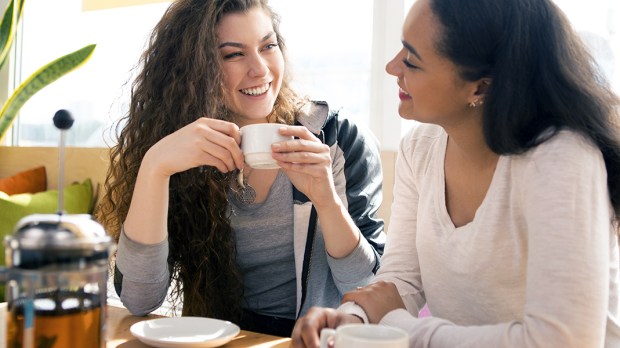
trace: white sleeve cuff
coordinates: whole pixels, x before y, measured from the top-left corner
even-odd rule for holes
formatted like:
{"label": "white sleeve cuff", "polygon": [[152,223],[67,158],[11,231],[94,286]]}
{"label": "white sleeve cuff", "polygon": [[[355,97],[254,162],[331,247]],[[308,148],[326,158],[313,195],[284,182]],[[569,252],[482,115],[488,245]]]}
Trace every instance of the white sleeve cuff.
{"label": "white sleeve cuff", "polygon": [[351,301],[349,301],[339,306],[337,310],[343,312],[354,315],[360,318],[365,323],[369,323],[369,321],[367,315],[362,307]]}

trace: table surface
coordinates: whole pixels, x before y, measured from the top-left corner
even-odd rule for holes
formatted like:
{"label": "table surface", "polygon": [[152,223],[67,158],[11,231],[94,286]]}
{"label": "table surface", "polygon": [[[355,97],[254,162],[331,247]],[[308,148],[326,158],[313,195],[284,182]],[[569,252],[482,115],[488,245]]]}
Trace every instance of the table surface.
{"label": "table surface", "polygon": [[[110,305],[107,305],[107,319],[106,326],[107,348],[144,348],[149,346],[141,342],[131,334],[130,327],[135,323],[142,321],[162,317],[157,315],[151,315],[143,317],[133,316],[127,309]],[[282,348],[290,346],[290,338],[285,338],[242,330],[232,341],[221,347],[259,347],[263,348],[272,347]]]}

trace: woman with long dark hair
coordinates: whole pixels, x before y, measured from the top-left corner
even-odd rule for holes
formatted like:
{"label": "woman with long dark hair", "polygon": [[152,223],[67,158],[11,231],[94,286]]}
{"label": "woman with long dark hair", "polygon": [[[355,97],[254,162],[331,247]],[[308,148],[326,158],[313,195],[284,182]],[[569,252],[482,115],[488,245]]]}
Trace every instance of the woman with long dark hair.
{"label": "woman with long dark hair", "polygon": [[[361,321],[400,327],[408,332],[412,347],[620,347],[620,325],[618,219],[620,215],[620,157],[619,102],[560,9],[549,0],[418,0],[409,11],[403,28],[402,49],[387,65],[386,72],[397,77],[400,98],[399,115],[421,122],[403,138],[397,160],[394,200],[385,252],[379,272],[371,284],[346,294],[339,310],[314,308],[298,321],[293,335],[295,347],[316,347],[320,328]],[[433,317],[416,317],[426,303]]]}
{"label": "woman with long dark hair", "polygon": [[[296,318],[311,306],[337,306],[343,293],[367,283],[377,270],[384,243],[383,221],[375,216],[381,201],[381,167],[377,139],[323,102],[313,102],[300,97],[290,88],[285,67],[284,44],[276,17],[265,0],[178,0],[172,4],[156,27],[141,61],[143,67],[133,86],[129,113],[119,123],[118,144],[112,148],[105,197],[97,215],[119,242],[114,271],[115,287],[124,305],[134,314],[145,315],[161,306],[172,283],[172,304],[182,305],[182,314],[231,320],[245,329],[289,337]],[[245,164],[240,147],[240,126],[259,123],[281,123],[280,134],[296,138],[271,146],[280,169],[254,169]]]}

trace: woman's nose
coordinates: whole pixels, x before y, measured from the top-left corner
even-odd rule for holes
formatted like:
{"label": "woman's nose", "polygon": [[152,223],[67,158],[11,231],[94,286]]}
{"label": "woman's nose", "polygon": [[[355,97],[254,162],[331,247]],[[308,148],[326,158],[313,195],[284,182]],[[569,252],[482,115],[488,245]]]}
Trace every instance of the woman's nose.
{"label": "woman's nose", "polygon": [[386,68],[385,69],[387,73],[394,76],[398,76],[401,72],[401,65],[400,65],[402,58],[401,58],[403,51],[401,50],[386,64]]}
{"label": "woman's nose", "polygon": [[259,55],[260,54],[255,54],[250,60],[249,72],[247,73],[252,77],[260,77],[264,76],[268,73],[269,69],[267,63],[264,58]]}

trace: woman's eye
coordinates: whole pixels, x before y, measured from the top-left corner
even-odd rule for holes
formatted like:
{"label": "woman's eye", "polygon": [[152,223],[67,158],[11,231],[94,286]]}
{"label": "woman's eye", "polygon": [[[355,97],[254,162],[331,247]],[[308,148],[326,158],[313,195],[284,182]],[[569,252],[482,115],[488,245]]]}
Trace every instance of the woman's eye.
{"label": "woman's eye", "polygon": [[268,49],[272,49],[279,46],[278,43],[270,43],[266,45],[265,48],[265,49],[270,50]]}
{"label": "woman's eye", "polygon": [[419,69],[419,67],[415,65],[414,65],[411,63],[405,58],[403,60],[404,65],[408,68],[413,69]]}
{"label": "woman's eye", "polygon": [[232,53],[227,54],[222,58],[226,59],[230,59],[235,57],[242,56],[242,53],[240,52],[234,52]]}

